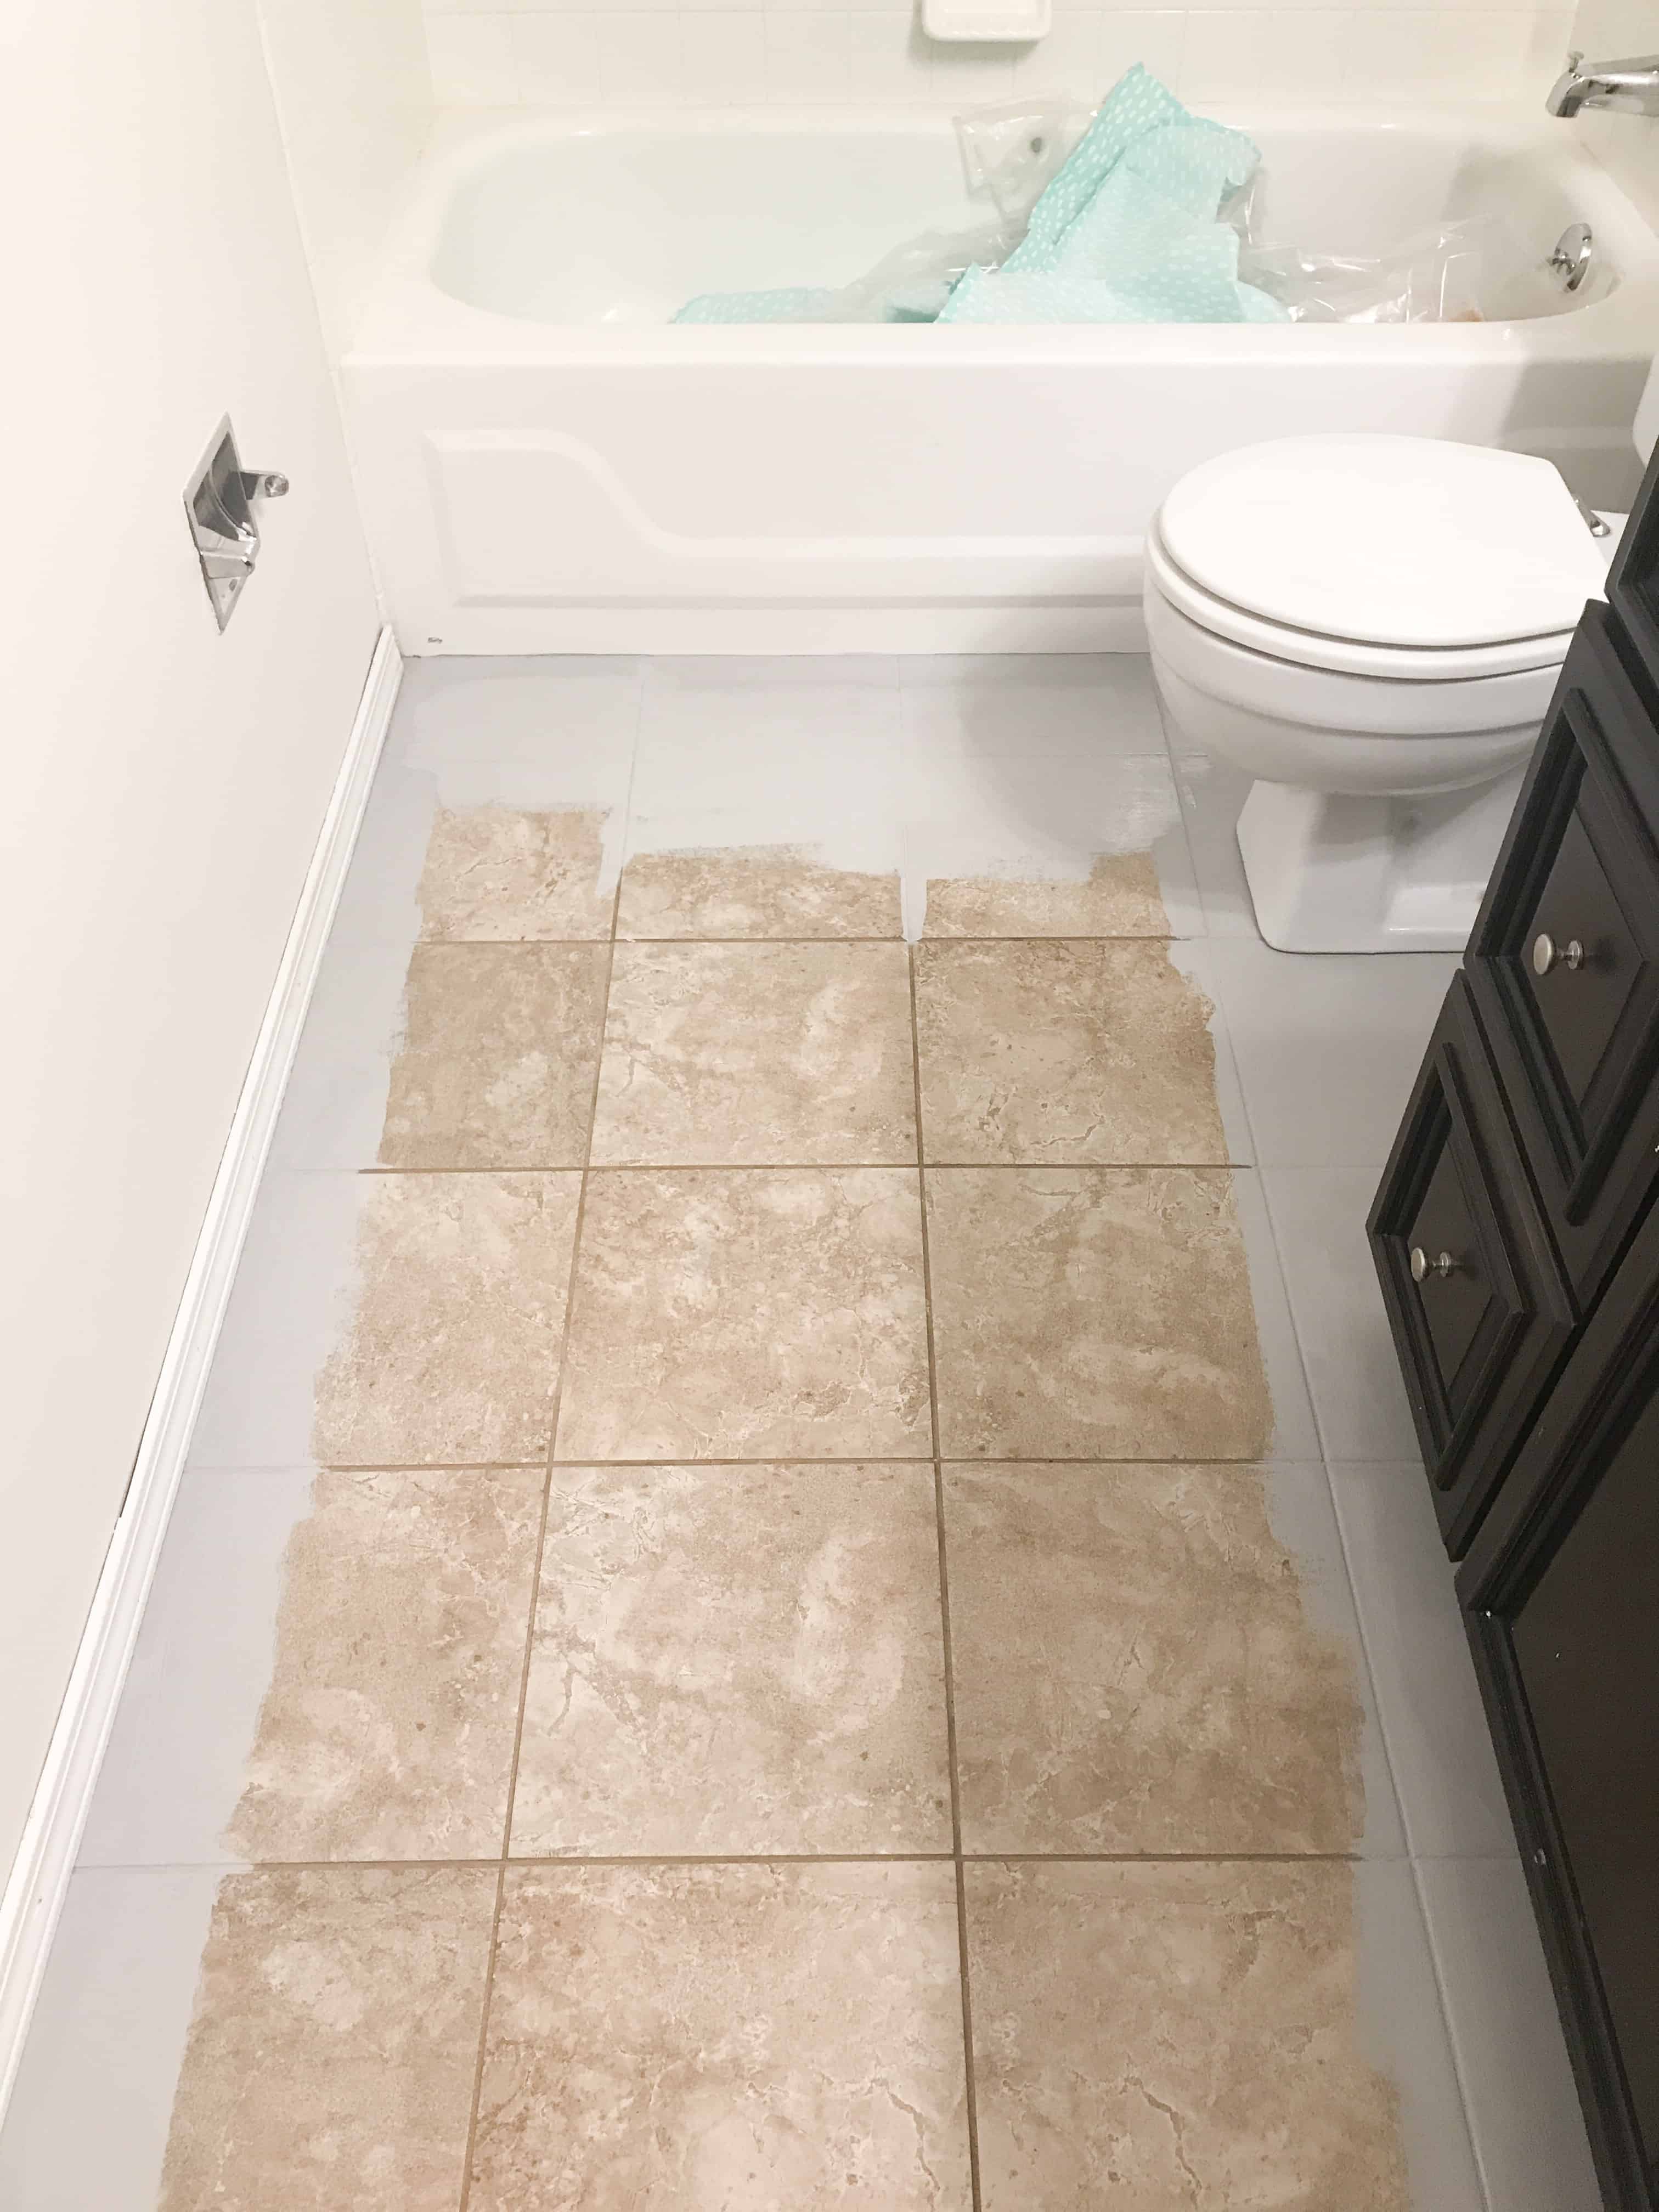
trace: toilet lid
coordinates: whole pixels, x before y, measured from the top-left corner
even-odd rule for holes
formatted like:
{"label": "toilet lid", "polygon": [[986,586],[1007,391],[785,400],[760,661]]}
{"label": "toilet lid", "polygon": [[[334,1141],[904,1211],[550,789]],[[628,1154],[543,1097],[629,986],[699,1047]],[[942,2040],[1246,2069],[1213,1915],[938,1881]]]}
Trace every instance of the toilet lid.
{"label": "toilet lid", "polygon": [[1163,545],[1177,567],[1207,594],[1273,623],[1384,647],[1439,650],[1542,637],[1572,629],[1588,598],[1603,593],[1606,563],[1554,465],[1535,457],[1434,440],[1382,435],[1317,435],[1246,447],[1194,469],[1169,494],[1158,520]]}

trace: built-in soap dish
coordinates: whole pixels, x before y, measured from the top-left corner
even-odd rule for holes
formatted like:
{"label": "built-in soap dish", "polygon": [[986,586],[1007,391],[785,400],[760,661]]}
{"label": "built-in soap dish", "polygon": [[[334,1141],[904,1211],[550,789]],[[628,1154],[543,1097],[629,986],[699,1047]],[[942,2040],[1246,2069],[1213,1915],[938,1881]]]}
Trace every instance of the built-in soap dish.
{"label": "built-in soap dish", "polygon": [[943,43],[975,42],[1016,43],[1034,41],[1048,34],[1052,26],[1052,0],[922,0],[922,27],[927,38]]}

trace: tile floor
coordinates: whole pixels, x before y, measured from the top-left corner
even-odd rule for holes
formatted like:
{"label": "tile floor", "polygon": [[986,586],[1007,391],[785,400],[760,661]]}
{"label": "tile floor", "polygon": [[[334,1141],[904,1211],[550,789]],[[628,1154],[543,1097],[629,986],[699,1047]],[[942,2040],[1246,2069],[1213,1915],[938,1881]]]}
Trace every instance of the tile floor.
{"label": "tile floor", "polygon": [[7,2212],[805,2212],[829,2204],[885,2212],[1593,2212],[1596,2196],[1517,1863],[1359,1225],[1452,963],[1280,957],[1260,944],[1231,837],[1243,786],[1217,763],[1170,755],[1143,660],[430,663],[412,666],[340,911],[0,2153]]}

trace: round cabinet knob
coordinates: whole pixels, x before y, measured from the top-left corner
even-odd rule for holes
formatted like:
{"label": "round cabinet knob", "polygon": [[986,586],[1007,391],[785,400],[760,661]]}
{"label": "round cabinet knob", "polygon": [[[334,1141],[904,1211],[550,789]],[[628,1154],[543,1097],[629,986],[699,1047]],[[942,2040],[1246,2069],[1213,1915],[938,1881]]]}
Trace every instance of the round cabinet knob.
{"label": "round cabinet knob", "polygon": [[1583,966],[1585,956],[1583,944],[1576,939],[1571,939],[1564,945],[1560,945],[1547,933],[1540,933],[1533,944],[1531,957],[1534,972],[1540,978],[1550,974],[1559,965],[1576,972]]}
{"label": "round cabinet knob", "polygon": [[1455,1271],[1457,1264],[1455,1255],[1443,1250],[1431,1261],[1425,1249],[1419,1246],[1412,1248],[1409,1255],[1410,1271],[1414,1282],[1421,1285],[1431,1273],[1443,1279]]}

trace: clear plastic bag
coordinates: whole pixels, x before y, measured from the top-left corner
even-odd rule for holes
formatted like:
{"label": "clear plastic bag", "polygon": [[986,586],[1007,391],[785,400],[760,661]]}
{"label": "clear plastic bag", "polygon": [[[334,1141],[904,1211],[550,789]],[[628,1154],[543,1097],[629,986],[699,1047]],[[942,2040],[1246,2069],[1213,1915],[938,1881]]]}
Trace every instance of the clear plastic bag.
{"label": "clear plastic bag", "polygon": [[1005,252],[1019,241],[1037,199],[1089,128],[1095,110],[1057,99],[1048,101],[1019,100],[979,108],[953,118],[969,194],[989,197],[1009,234]]}
{"label": "clear plastic bag", "polygon": [[1294,246],[1259,245],[1244,228],[1239,276],[1280,302],[1293,322],[1378,324],[1430,321],[1480,321],[1515,315],[1552,312],[1553,295],[1540,257],[1501,216],[1483,216],[1445,222],[1407,238],[1389,253],[1368,258],[1316,254]]}

